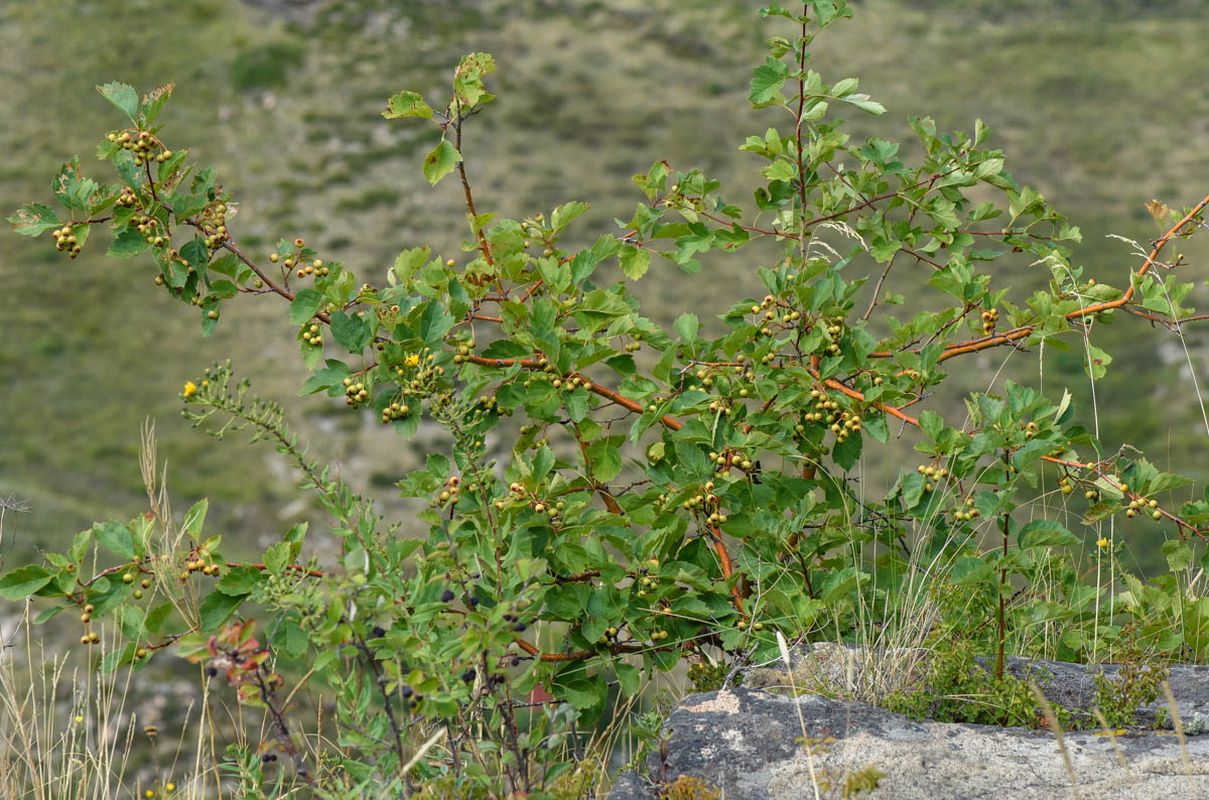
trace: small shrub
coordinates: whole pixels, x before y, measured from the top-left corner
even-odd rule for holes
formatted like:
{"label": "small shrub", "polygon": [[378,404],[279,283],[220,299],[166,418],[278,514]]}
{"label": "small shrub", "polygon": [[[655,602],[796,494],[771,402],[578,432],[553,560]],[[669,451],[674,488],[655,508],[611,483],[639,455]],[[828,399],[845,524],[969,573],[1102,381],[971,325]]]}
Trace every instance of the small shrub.
{"label": "small shrub", "polygon": [[[633,179],[644,198],[618,232],[576,232],[588,204],[577,200],[521,219],[500,219],[480,206],[471,183],[474,121],[492,103],[490,54],[465,55],[440,101],[406,89],[388,99],[383,117],[429,127],[420,172],[430,184],[457,180],[472,238],[454,258],[412,245],[369,281],[293,232],[266,253],[252,253],[238,242],[230,191],[158,122],[173,87],[142,94],[119,82],[98,87],[120,116],[96,149],[117,180],[100,184],[73,158],[51,182],[57,207],[30,202],[9,218],[20,235],[50,234],[58,251],[73,259],[109,228],[108,256],[150,260],[149,278],[198,317],[204,335],[220,325],[226,304],[241,296],[279,302],[309,375],[300,393],[328,396],[403,438],[435,426],[448,443],[396,484],[424,510],[406,520],[386,521],[290,432],[282,411],[224,365],[182,379],[184,416],[219,439],[240,430],[284,453],[330,520],[317,530],[295,525],[248,561],[206,523],[205,501],[176,522],[161,499],[129,521],[106,520],[77,535],[69,548],[0,575],[0,597],[39,597],[81,616],[83,648],[104,628],[118,637],[99,667],[139,671],[171,653],[201,664],[209,692],[264,714],[263,738],[234,746],[224,767],[248,797],[306,786],[318,796],[549,796],[585,759],[602,758],[594,733],[615,694],[634,699],[652,677],[684,662],[728,666],[776,658],[777,637],[847,641],[908,618],[918,575],[978,602],[964,613],[984,623],[963,642],[939,642],[931,712],[972,721],[1026,723],[1033,710],[1019,683],[970,670],[975,654],[1002,666],[1006,651],[1029,647],[1036,618],[1062,628],[1057,656],[1097,659],[1101,631],[1136,621],[1145,645],[1170,654],[1209,655],[1199,618],[1171,628],[1170,615],[1199,613],[1177,581],[1132,584],[1117,604],[1085,577],[1072,550],[1084,540],[1035,502],[1051,488],[1074,503],[1090,536],[1106,518],[1143,513],[1184,540],[1209,533],[1209,500],[1175,504],[1170,493],[1188,484],[1127,448],[1109,454],[1075,419],[1071,400],[1012,383],[969,396],[962,420],[947,420],[927,403],[965,355],[1075,339],[1093,378],[1102,377],[1112,358],[1090,341],[1093,321],[1132,314],[1178,326],[1191,286],[1156,265],[1168,244],[1200,230],[1208,197],[1183,209],[1153,205],[1165,231],[1121,287],[1091,279],[1071,256],[1081,233],[1037,192],[1015,180],[981,121],[968,132],[943,133],[930,118],[912,119],[919,157],[884,139],[851,140],[839,113],[884,113],[851,76],[830,83],[808,66],[815,37],[852,14],[844,0],[816,0],[763,12],[782,26],[752,77],[749,98],[775,125],[743,142],[759,173],[751,210],[735,204],[706,172],[661,161]],[[684,282],[741,250],[760,288],[723,293],[711,319],[687,308],[669,327],[644,315],[638,290],[650,269],[677,270]],[[868,484],[856,466],[895,436],[912,436],[920,463],[904,464],[888,490]],[[232,78],[246,88],[278,82],[294,56],[268,49],[237,61]],[[1050,285],[1023,299],[991,281],[995,273],[1031,263],[1050,274]],[[917,271],[910,314],[884,282],[894,266]],[[302,696],[322,706],[321,724],[293,707]],[[1174,571],[1192,559],[1185,544],[1168,555]],[[895,701],[922,710],[923,697]]]}

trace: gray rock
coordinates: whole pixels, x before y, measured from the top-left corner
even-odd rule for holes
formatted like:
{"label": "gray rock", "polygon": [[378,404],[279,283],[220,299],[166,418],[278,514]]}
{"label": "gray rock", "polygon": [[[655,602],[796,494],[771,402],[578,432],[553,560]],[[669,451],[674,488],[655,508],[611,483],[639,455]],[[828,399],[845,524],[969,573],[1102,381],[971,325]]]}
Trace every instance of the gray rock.
{"label": "gray rock", "polygon": [[[1117,736],[1078,731],[1064,735],[1065,758],[1055,736],[1044,731],[917,721],[864,704],[809,695],[796,698],[745,688],[689,696],[671,715],[664,726],[669,739],[664,761],[657,756],[648,767],[653,780],[670,782],[683,775],[701,777],[729,800],[814,798],[817,785],[820,798],[842,798],[844,783],[851,777],[881,773],[877,788],[858,797],[904,800],[970,800],[976,798],[1039,800],[1054,798],[1209,798],[1209,737],[1179,738],[1171,732],[1148,730]],[[612,800],[655,800],[659,793],[630,775],[616,786]],[[1204,691],[1207,681],[1202,669],[1190,667],[1172,670],[1173,686],[1183,686],[1193,694]],[[1087,675],[1064,669],[1050,670],[1059,687],[1081,696]],[[1195,716],[1207,697],[1178,703]],[[810,751],[803,747],[803,727]]]}
{"label": "gray rock", "polygon": [[[743,670],[744,687],[817,694],[835,699],[857,699],[875,703],[891,691],[909,692],[919,687],[926,676],[930,653],[921,648],[892,648],[876,651],[828,642],[818,642],[791,650],[792,672],[779,662]],[[1116,664],[1088,665],[1008,656],[1005,665],[1005,673],[1022,680],[1035,682],[1053,705],[1075,710],[1090,711],[1097,703],[1096,674],[1102,674],[1112,682],[1119,681],[1121,666]],[[1196,665],[1173,665],[1167,677],[1186,735],[1209,733],[1209,667]],[[1173,728],[1173,720],[1165,697],[1161,693],[1156,699],[1140,708],[1135,722],[1137,726]],[[982,666],[989,671],[994,665],[983,661]]]}
{"label": "gray rock", "polygon": [[647,800],[658,797],[658,793],[652,786],[650,782],[631,772],[621,774],[614,784],[609,795],[609,800]]}

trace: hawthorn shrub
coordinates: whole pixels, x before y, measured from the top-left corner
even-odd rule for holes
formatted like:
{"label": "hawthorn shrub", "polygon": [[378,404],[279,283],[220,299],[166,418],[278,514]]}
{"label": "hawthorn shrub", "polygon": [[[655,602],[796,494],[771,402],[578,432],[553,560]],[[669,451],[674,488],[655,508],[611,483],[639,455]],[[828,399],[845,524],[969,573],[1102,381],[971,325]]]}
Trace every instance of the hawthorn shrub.
{"label": "hawthorn shrub", "polygon": [[[717,678],[746,663],[776,659],[779,639],[925,644],[956,635],[1001,671],[1005,652],[1102,661],[1122,647],[1166,660],[1209,657],[1209,599],[1192,576],[1196,541],[1209,530],[1209,498],[1179,504],[1171,493],[1191,482],[1160,471],[1131,449],[1109,454],[1075,419],[1069,392],[1055,399],[1023,384],[969,396],[959,423],[928,407],[952,360],[978,351],[1077,342],[1095,379],[1112,359],[1088,340],[1095,321],[1128,314],[1177,328],[1191,313],[1167,245],[1200,229],[1208,197],[1184,209],[1151,206],[1165,229],[1122,287],[1089,278],[1071,256],[1081,234],[1035,190],[1015,182],[980,121],[971,132],[941,133],[930,118],[912,119],[922,156],[909,164],[893,141],[850,139],[839,113],[884,113],[851,77],[830,83],[808,66],[816,34],[852,14],[843,0],[810,0],[794,11],[774,5],[761,12],[783,26],[751,80],[750,103],[769,110],[773,126],[743,142],[762,178],[749,209],[724,199],[718,180],[660,161],[633,179],[645,197],[630,219],[584,248],[564,245],[586,204],[574,201],[523,220],[501,219],[478,208],[467,163],[473,118],[491,104],[492,56],[473,52],[456,65],[450,94],[437,104],[409,90],[388,99],[384,117],[431,127],[435,144],[422,163],[428,182],[460,181],[472,238],[456,259],[414,246],[370,282],[297,237],[262,255],[239,247],[229,191],[183,147],[162,138],[159,120],[173,86],[142,95],[118,82],[98,87],[123,117],[96,150],[116,171],[117,183],[99,184],[73,158],[52,182],[58,208],[31,202],[10,218],[19,234],[51,238],[72,259],[106,226],[111,258],[150,257],[157,285],[199,313],[204,335],[221,323],[223,305],[243,295],[281,303],[311,374],[300,393],[334,396],[402,437],[439,425],[452,445],[398,481],[401,494],[428,503],[417,517],[389,525],[325,465],[309,458],[276,406],[221,364],[183,383],[184,415],[217,436],[243,429],[287,453],[332,521],[324,530],[291,527],[255,561],[236,561],[206,524],[202,501],[176,525],[160,505],[128,522],[106,521],[78,534],[70,548],[0,577],[0,596],[49,600],[40,621],[68,608],[81,616],[84,646],[106,640],[101,670],[143,669],[155,659],[181,657],[200,663],[210,692],[265,711],[264,743],[232,752],[229,772],[247,798],[292,785],[315,796],[581,796],[602,781],[602,764],[584,756],[598,720],[683,661]],[[744,256],[773,253],[757,270],[763,293],[721,301],[717,323],[684,312],[667,329],[643,314],[635,288],[653,268],[699,274],[705,254]],[[1165,549],[1172,572],[1148,583],[1121,571],[1108,521],[1117,515],[1150,517],[1173,534]],[[899,436],[913,441],[918,457],[882,492],[857,468]],[[1051,280],[1020,303],[991,280],[998,259],[1045,267]],[[918,274],[909,300],[886,288],[894,266]],[[322,726],[294,712],[298,695],[323,698]],[[314,537],[337,540],[338,557],[321,562],[307,552]],[[1090,571],[1080,548],[1095,541]]]}

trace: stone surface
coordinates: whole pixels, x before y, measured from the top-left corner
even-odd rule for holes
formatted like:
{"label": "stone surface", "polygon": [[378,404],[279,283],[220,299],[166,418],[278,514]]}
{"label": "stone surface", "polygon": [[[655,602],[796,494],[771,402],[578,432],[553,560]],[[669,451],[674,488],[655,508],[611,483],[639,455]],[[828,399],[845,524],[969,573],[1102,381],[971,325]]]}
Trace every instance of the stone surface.
{"label": "stone surface", "polygon": [[[836,699],[856,699],[879,698],[892,691],[909,692],[918,687],[926,676],[929,654],[927,650],[916,648],[900,648],[872,653],[863,649],[829,642],[820,642],[794,649],[791,654],[792,674],[779,662],[743,671],[742,685],[749,688],[813,693]],[[1097,702],[1096,674],[1100,673],[1113,682],[1118,681],[1121,667],[1114,664],[1088,665],[1008,656],[1004,671],[1018,679],[1035,682],[1053,705],[1073,709],[1091,709]],[[1168,679],[1186,735],[1209,733],[1209,666],[1175,665],[1169,668]],[[1161,694],[1157,699],[1141,707],[1136,720],[1138,726],[1155,728],[1156,718],[1161,717],[1162,727],[1173,728],[1165,697]]]}
{"label": "stone surface", "polygon": [[[714,785],[727,800],[814,798],[817,784],[820,798],[839,798],[846,778],[871,768],[883,774],[876,789],[858,797],[921,800],[1092,798],[1209,798],[1209,736],[1193,735],[1209,727],[1209,667],[1175,666],[1168,677],[1187,735],[1182,738],[1170,730],[1140,729],[1120,736],[1090,731],[1067,732],[1063,738],[1065,753],[1053,734],[1043,731],[917,721],[858,702],[806,694],[796,698],[747,686],[688,697],[670,716],[664,728],[668,737],[665,759],[655,756],[648,766],[650,779],[623,775],[610,796],[611,800],[656,800],[660,795],[653,782],[670,782],[682,775],[697,776]],[[1033,676],[1054,704],[1088,708],[1096,696],[1095,669],[1113,677],[1119,669],[1011,659],[1006,667],[1018,677]],[[820,690],[828,680],[850,689],[872,662],[859,656],[824,646],[812,665],[810,653],[794,654],[794,682],[800,689],[807,678]],[[773,669],[757,675],[752,682],[769,687],[781,685]],[[1167,706],[1162,697],[1142,710],[1140,722],[1153,721],[1158,708]],[[803,727],[811,744],[809,757],[803,745]]]}

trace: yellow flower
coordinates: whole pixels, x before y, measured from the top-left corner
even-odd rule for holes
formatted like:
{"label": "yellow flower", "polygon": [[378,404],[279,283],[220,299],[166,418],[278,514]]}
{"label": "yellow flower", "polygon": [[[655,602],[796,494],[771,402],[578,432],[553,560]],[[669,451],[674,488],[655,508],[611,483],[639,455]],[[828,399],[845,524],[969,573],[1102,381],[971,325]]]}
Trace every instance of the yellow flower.
{"label": "yellow flower", "polygon": [[418,354],[413,354],[406,355],[405,360],[405,365],[410,368],[413,368],[418,366],[420,362],[420,358]]}
{"label": "yellow flower", "polygon": [[183,394],[186,399],[196,394],[198,388],[196,384],[191,381],[187,381],[184,385]]}
{"label": "yellow flower", "polygon": [[1102,537],[1097,540],[1097,546],[1102,549],[1106,549],[1109,545],[1109,541],[1106,537]]}

